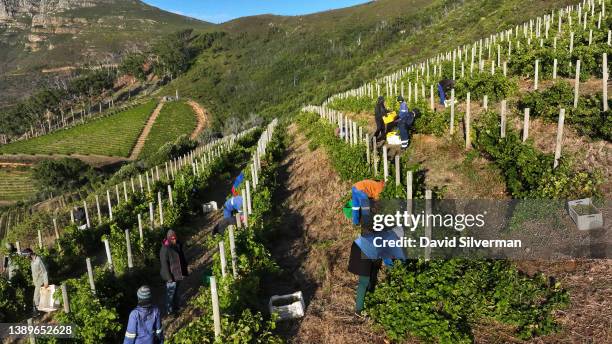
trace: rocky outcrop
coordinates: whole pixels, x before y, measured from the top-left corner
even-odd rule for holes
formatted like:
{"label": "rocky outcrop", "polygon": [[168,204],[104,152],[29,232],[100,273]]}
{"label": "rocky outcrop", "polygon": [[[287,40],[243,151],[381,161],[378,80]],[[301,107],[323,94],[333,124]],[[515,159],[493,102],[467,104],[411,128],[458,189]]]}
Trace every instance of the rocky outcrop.
{"label": "rocky outcrop", "polygon": [[38,15],[44,15],[61,12],[72,9],[88,7],[93,7],[99,4],[107,4],[122,0],[0,0],[0,22],[5,22],[13,20],[21,16],[32,17]]}

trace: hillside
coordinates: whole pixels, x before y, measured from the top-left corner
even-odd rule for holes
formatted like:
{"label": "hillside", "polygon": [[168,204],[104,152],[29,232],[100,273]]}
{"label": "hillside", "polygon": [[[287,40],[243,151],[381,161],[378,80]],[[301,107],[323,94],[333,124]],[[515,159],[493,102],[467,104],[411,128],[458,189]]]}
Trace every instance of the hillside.
{"label": "hillside", "polygon": [[76,67],[117,63],[122,53],[133,51],[138,51],[148,47],[153,40],[161,35],[186,28],[203,29],[211,25],[205,22],[163,11],[136,0],[97,0],[79,1],[75,0],[59,1],[38,0],[17,2],[8,0],[1,0],[0,5],[0,106],[15,98],[20,98],[39,86],[53,83],[57,76],[67,76]]}

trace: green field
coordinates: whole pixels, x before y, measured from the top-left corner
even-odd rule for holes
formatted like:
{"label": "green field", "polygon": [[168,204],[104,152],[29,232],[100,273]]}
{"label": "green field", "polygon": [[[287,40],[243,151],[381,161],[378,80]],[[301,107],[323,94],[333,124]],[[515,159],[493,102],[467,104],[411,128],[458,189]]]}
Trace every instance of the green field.
{"label": "green field", "polygon": [[0,202],[12,202],[22,200],[34,195],[36,191],[34,187],[33,182],[31,179],[31,171],[26,168],[0,168]]}
{"label": "green field", "polygon": [[0,154],[73,154],[115,156],[128,157],[143,127],[157,105],[156,100],[151,100],[146,103],[113,115],[65,130],[59,131],[36,138],[0,146]]}
{"label": "green field", "polygon": [[191,134],[196,127],[197,123],[196,116],[192,108],[187,104],[183,102],[171,102],[165,104],[161,112],[156,120],[146,141],[139,158],[146,158],[157,152],[160,147],[166,143],[175,141],[180,136],[184,134]]}

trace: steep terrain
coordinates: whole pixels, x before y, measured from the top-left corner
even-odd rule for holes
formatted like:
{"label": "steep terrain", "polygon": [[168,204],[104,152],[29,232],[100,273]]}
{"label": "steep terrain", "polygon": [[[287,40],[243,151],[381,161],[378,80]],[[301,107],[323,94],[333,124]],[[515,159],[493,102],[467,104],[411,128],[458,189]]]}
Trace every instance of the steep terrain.
{"label": "steep terrain", "polygon": [[52,84],[57,76],[64,76],[78,67],[105,65],[115,65],[123,54],[130,51],[139,51],[149,46],[153,39],[167,33],[186,28],[202,29],[208,27],[208,23],[163,11],[137,0],[1,0],[0,8],[0,106],[15,98],[20,98],[38,86]]}

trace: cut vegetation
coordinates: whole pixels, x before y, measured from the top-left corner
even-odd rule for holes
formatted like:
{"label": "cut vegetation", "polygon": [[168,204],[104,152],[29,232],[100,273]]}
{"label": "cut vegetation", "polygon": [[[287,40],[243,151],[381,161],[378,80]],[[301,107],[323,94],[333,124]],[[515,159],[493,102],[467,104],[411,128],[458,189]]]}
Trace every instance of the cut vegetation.
{"label": "cut vegetation", "polygon": [[144,158],[151,156],[158,151],[160,147],[169,142],[173,142],[180,136],[186,134],[191,134],[197,126],[197,120],[191,106],[183,102],[170,102],[165,104],[153,126],[146,140],[142,152],[139,157]]}
{"label": "cut vegetation", "polygon": [[0,154],[73,154],[96,155],[128,157],[147,120],[157,105],[157,101],[151,101],[122,112],[118,114],[85,124],[29,140],[9,144],[0,147]]}

